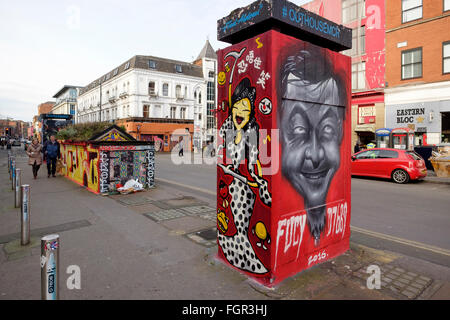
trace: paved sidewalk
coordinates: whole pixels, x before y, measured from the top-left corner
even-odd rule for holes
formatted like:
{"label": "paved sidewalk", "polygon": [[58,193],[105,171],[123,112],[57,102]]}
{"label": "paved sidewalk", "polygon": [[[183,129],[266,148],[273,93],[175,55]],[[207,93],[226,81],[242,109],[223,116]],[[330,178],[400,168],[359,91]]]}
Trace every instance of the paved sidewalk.
{"label": "paved sidewalk", "polygon": [[[31,169],[19,152],[16,162],[22,170],[22,182],[31,184],[31,216],[32,244],[23,249],[18,243],[20,226],[19,221],[20,210],[13,207],[13,195],[6,165],[6,151],[0,150],[0,268],[0,299],[40,299],[40,236],[51,233],[59,233],[61,242],[60,256],[61,266],[60,298],[65,299],[249,299],[426,299],[435,297],[449,299],[450,293],[446,279],[437,279],[411,265],[408,270],[398,264],[400,256],[389,252],[375,250],[351,243],[351,249],[342,256],[312,268],[286,280],[272,290],[261,286],[216,260],[217,247],[215,243],[215,204],[206,198],[165,185],[158,185],[152,190],[129,195],[101,196],[92,193],[62,177],[46,178],[46,168],[42,167],[37,180],[32,179]],[[382,289],[370,290],[366,288],[367,268],[370,264],[380,266],[382,273]],[[65,282],[69,275],[64,272],[69,265],[78,265],[81,269],[81,290],[67,290]]]}
{"label": "paved sidewalk", "polygon": [[427,177],[424,178],[423,181],[428,183],[432,183],[445,184],[450,185],[450,177],[437,177],[434,171],[430,170],[428,170],[427,173]]}

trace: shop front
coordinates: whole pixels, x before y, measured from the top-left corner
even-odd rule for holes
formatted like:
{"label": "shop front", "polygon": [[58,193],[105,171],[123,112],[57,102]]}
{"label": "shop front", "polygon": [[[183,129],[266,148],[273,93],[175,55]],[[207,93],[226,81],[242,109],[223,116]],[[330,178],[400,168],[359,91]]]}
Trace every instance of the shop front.
{"label": "shop front", "polygon": [[364,148],[371,143],[376,143],[376,136],[375,134],[376,130],[384,127],[384,96],[383,92],[372,90],[368,91],[360,92],[352,92],[352,147],[357,143]]}
{"label": "shop front", "polygon": [[448,114],[450,114],[450,100],[446,101],[438,101],[411,103],[406,104],[388,105],[386,107],[386,128],[408,128],[414,132],[414,146],[431,145],[436,145],[445,142],[445,133],[450,130],[449,125],[445,120]]}

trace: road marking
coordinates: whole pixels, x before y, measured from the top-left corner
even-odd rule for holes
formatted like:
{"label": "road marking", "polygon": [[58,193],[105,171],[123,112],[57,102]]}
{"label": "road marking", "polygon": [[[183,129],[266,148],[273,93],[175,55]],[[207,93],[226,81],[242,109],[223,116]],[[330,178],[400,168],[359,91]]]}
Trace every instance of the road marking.
{"label": "road marking", "polygon": [[443,255],[450,256],[450,250],[448,250],[441,248],[414,241],[396,237],[385,234],[380,233],[364,229],[353,226],[351,226],[351,230],[353,230],[364,234],[383,239],[403,244],[424,250],[434,252]]}
{"label": "road marking", "polygon": [[216,196],[216,192],[215,191],[213,192],[209,190],[192,186],[191,185],[187,185],[177,182],[160,178],[157,178],[154,180],[158,181],[165,182],[165,183],[177,185],[182,187],[194,190]]}
{"label": "road marking", "polygon": [[[351,226],[351,229],[358,232],[378,238],[387,240],[399,243],[417,248],[428,251],[434,252],[446,256],[450,256],[450,250],[445,249],[406,239],[396,237],[385,234],[380,233],[353,226]],[[187,185],[177,182],[159,178],[154,179],[163,182],[180,186],[186,188],[202,192],[208,194],[216,196],[216,193],[206,189],[190,186],[192,185]]]}

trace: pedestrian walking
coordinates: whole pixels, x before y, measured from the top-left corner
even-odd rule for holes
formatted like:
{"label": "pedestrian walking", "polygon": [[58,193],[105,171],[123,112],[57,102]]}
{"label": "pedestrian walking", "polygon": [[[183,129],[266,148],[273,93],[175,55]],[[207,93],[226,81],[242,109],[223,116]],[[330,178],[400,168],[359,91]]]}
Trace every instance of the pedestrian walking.
{"label": "pedestrian walking", "polygon": [[49,179],[51,174],[54,178],[55,177],[56,169],[56,165],[57,159],[61,159],[60,150],[60,146],[55,137],[55,135],[51,135],[49,140],[45,143],[44,148],[43,147],[45,158],[46,156],[48,175]]}
{"label": "pedestrian walking", "polygon": [[182,157],[183,156],[183,152],[184,144],[183,146],[184,142],[184,140],[183,138],[179,144],[179,149],[180,147],[179,152],[179,157]]}
{"label": "pedestrian walking", "polygon": [[42,145],[38,142],[37,138],[32,138],[32,143],[28,146],[27,150],[27,154],[29,158],[28,164],[32,166],[32,170],[34,179],[36,179],[40,167],[42,163],[42,157],[41,153],[43,149]]}

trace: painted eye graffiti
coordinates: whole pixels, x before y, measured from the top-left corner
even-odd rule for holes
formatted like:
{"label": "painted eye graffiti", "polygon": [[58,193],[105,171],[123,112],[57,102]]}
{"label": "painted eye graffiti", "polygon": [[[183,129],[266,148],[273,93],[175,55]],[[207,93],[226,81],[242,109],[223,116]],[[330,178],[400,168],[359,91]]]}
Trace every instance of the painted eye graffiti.
{"label": "painted eye graffiti", "polygon": [[307,133],[307,129],[305,127],[301,126],[297,126],[293,128],[293,133],[296,135],[306,135]]}

